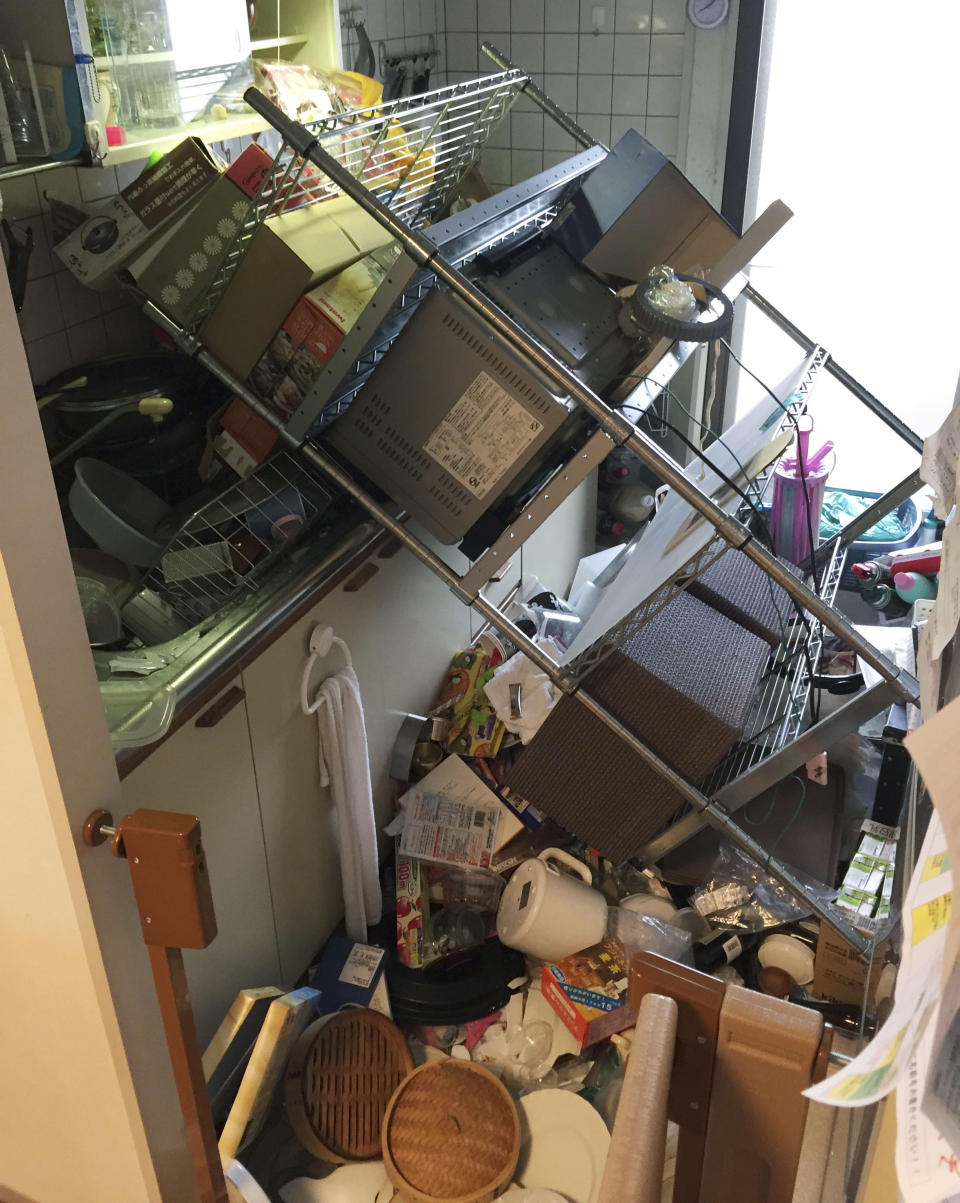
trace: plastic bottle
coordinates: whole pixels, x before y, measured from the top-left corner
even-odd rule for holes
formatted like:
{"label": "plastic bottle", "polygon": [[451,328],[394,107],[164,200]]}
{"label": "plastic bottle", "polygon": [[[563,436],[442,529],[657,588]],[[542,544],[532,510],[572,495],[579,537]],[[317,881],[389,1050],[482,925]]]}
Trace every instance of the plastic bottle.
{"label": "plastic bottle", "polygon": [[904,617],[909,611],[911,605],[898,596],[896,591],[891,585],[883,584],[877,584],[864,589],[861,594],[864,601],[875,609],[882,612],[889,618]]}
{"label": "plastic bottle", "polygon": [[899,572],[894,575],[893,582],[897,594],[902,600],[911,605],[916,601],[923,598],[934,598],[937,594],[937,586],[931,578],[918,573],[908,572]]}
{"label": "plastic bottle", "polygon": [[611,492],[608,502],[608,508],[611,514],[624,521],[639,524],[647,520],[654,511],[655,503],[653,495],[641,484],[628,484]]}

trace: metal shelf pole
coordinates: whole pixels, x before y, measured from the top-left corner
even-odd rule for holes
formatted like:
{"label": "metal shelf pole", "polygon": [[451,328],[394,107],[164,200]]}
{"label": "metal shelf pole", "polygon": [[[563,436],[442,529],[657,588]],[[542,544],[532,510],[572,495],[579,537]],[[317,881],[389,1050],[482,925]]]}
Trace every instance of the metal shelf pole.
{"label": "metal shelf pole", "polygon": [[705,495],[685,475],[682,468],[627,419],[612,410],[576,376],[489,301],[483,293],[439,255],[437,247],[423,235],[411,229],[358,182],[341,164],[325,152],[313,134],[288,118],[254,87],[246,91],[245,98],[254,110],[270,121],[297,153],[323,171],[345,193],[383,225],[420,267],[427,268],[516,350],[543,371],[561,392],[568,394],[592,415],[615,443],[626,446],[654,469],[667,484],[705,517],[729,545],[742,551],[799,603],[858,654],[886,680],[892,682],[903,700],[914,700],[920,695],[917,680],[888,661],[843,617],[782,565],[775,555],[754,541],[749,530]]}

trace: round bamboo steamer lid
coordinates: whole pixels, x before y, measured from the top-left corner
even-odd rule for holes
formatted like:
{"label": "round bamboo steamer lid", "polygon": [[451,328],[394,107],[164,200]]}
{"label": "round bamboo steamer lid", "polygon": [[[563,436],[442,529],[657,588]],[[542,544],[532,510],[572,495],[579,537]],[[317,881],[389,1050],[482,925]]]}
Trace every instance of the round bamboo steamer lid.
{"label": "round bamboo steamer lid", "polygon": [[371,1010],[356,1008],[318,1019],[306,1029],[295,1046],[287,1071],[285,1090],[288,1117],[296,1135],[309,1152],[335,1162],[371,1160],[379,1157],[381,1127],[386,1108],[395,1090],[414,1067],[408,1043],[400,1030],[389,1019]]}
{"label": "round bamboo steamer lid", "polygon": [[495,1075],[478,1064],[451,1059],[424,1064],[399,1085],[389,1103],[383,1122],[382,1153],[388,1176],[404,1197],[414,1203],[485,1203],[496,1198],[511,1181],[518,1161],[521,1136],[519,1113],[507,1090]]}

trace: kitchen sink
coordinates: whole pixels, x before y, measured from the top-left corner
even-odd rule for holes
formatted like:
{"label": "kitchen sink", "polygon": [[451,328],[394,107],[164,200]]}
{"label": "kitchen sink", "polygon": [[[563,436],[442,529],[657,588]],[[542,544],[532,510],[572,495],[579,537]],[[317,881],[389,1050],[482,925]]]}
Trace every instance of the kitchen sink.
{"label": "kitchen sink", "polygon": [[178,713],[214,681],[237,669],[278,624],[309,602],[334,575],[365,554],[381,532],[373,521],[362,521],[358,509],[342,504],[324,516],[324,521],[258,580],[256,587],[171,639],[147,647],[138,642],[122,650],[92,650],[111,737],[120,764],[136,748],[159,740],[168,731]]}

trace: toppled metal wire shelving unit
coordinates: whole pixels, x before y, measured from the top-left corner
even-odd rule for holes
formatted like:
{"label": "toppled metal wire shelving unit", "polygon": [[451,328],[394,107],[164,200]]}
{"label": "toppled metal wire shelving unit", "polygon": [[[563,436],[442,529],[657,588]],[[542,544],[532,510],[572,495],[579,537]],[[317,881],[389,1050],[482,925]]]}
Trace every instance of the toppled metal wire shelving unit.
{"label": "toppled metal wire shelving unit", "polygon": [[[865,954],[875,945],[733,821],[730,812],[893,701],[917,697],[917,682],[885,659],[832,606],[847,543],[919,484],[914,473],[818,553],[819,593],[788,569],[754,537],[739,516],[729,514],[698,488],[640,427],[600,398],[569,368],[509,317],[461,270],[486,249],[523,238],[551,221],[567,185],[589,172],[609,154],[493,47],[483,46],[499,73],[306,127],[290,120],[252,88],[246,99],[282,136],[279,150],[205,300],[185,330],[149,302],[145,310],[185,350],[231,387],[305,463],[345,492],[400,541],[463,601],[515,644],[564,691],[571,693],[689,803],[689,811],[659,841],[664,852],[706,823],[718,828]],[[456,571],[408,529],[395,510],[380,503],[325,449],[324,431],[347,409],[422,299],[438,287],[450,291],[483,325],[490,339],[510,349],[592,419],[583,442],[464,574]],[[738,548],[790,595],[814,632],[801,655],[797,626],[779,653],[787,669],[755,700],[752,725],[717,780],[700,786],[685,780],[581,687],[585,673],[729,547]],[[483,595],[483,586],[614,446],[626,446],[713,526],[718,536],[579,659],[560,668]],[[286,421],[208,354],[199,335],[203,320],[215,308],[255,231],[269,213],[343,191],[379,222],[401,251],[379,289],[297,412]],[[483,147],[492,126],[506,113],[522,91],[584,148],[566,162],[465,211],[432,224]],[[880,675],[880,681],[824,719],[803,730],[810,683],[809,652],[817,649],[821,624],[854,650]],[[827,370],[919,453],[922,441],[739,276],[726,287],[729,296],[742,292],[810,354],[809,386],[817,370]],[[653,405],[694,344],[663,344],[630,395],[630,410],[642,412]],[[404,147],[406,166],[386,179],[376,156]]]}

